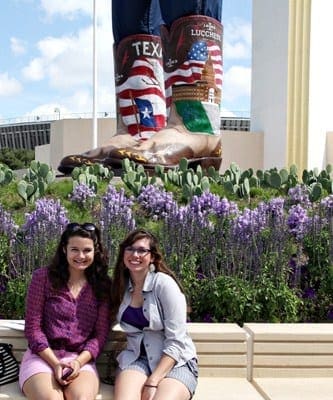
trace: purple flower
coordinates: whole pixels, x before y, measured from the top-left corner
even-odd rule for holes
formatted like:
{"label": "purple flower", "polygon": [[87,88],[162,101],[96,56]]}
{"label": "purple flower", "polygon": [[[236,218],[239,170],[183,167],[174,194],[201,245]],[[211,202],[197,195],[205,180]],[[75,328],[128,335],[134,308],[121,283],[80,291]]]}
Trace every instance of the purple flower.
{"label": "purple flower", "polygon": [[93,200],[96,196],[96,194],[92,188],[91,188],[87,185],[83,183],[75,186],[71,195],[70,196],[71,201],[78,204],[79,205],[84,205],[88,202]]}
{"label": "purple flower", "polygon": [[106,194],[102,197],[102,201],[99,219],[99,223],[101,230],[103,243],[105,247],[109,252],[109,257],[112,264],[114,262],[118,249],[119,242],[123,239],[128,232],[135,228],[136,223],[132,212],[133,198],[129,198],[126,196],[123,187],[118,192],[111,183],[107,189]]}
{"label": "purple flower", "polygon": [[139,195],[136,200],[143,209],[147,212],[149,216],[156,220],[167,215],[170,210],[174,207],[175,203],[172,192],[167,192],[163,189],[155,185],[146,185],[141,191]]}
{"label": "purple flower", "polygon": [[135,225],[135,221],[132,212],[133,198],[129,198],[125,195],[125,191],[122,187],[118,192],[111,183],[108,187],[106,194],[102,198],[102,204],[100,216],[100,223],[101,229],[106,231],[112,228],[119,228],[125,226],[129,230],[134,229]]}
{"label": "purple flower", "polygon": [[290,210],[289,210],[287,222],[290,231],[296,238],[296,239],[300,240],[304,237],[308,230],[309,226],[310,219],[309,218],[306,211],[301,205],[297,204],[297,205],[292,206]]}
{"label": "purple flower", "polygon": [[15,237],[18,229],[18,226],[14,221],[11,214],[3,209],[3,208],[0,204],[0,234],[4,234],[11,240]]}
{"label": "purple flower", "polygon": [[276,222],[281,221],[283,220],[284,214],[284,208],[285,202],[283,198],[279,197],[276,198],[272,199],[271,199],[268,204],[267,211],[270,215]]}
{"label": "purple flower", "polygon": [[306,208],[310,206],[311,204],[309,197],[309,189],[306,185],[298,184],[296,186],[289,189],[288,194],[291,204],[300,204]]}
{"label": "purple flower", "polygon": [[257,235],[265,226],[266,220],[266,216],[264,210],[260,210],[263,206],[262,204],[259,209],[252,210],[245,208],[243,211],[243,213],[236,217],[233,222],[233,234],[236,239],[237,237],[239,241],[247,242],[253,235]]}
{"label": "purple flower", "polygon": [[20,270],[25,270],[30,271],[39,266],[44,265],[49,261],[54,252],[60,235],[69,221],[66,215],[66,210],[61,206],[60,201],[47,198],[42,198],[35,201],[35,211],[26,214],[26,220],[18,234],[14,246],[16,257],[13,257],[13,263],[19,266]]}
{"label": "purple flower", "polygon": [[308,287],[310,288],[305,289],[303,293],[302,297],[308,299],[315,299],[316,297],[316,292],[314,288]]}
{"label": "purple flower", "polygon": [[331,305],[328,311],[327,315],[327,319],[332,320],[333,320],[333,305]]}
{"label": "purple flower", "polygon": [[326,209],[331,211],[332,213],[333,211],[333,194],[330,195],[321,200],[321,205],[325,207]]}
{"label": "purple flower", "polygon": [[207,313],[203,316],[203,322],[209,323],[213,322],[213,318],[211,314]]}
{"label": "purple flower", "polygon": [[213,214],[222,217],[228,217],[233,216],[238,214],[238,208],[237,204],[228,200],[224,198],[221,199],[219,196],[213,194],[207,191],[200,196],[194,195],[189,205],[190,207],[195,213],[205,215]]}
{"label": "purple flower", "polygon": [[68,223],[68,219],[66,215],[66,211],[62,205],[61,205],[59,200],[55,200],[46,198],[42,198],[35,201],[35,210],[31,213],[26,213],[26,221],[22,228],[27,238],[35,235],[46,234],[49,238],[50,234],[54,239],[54,236],[58,236],[62,232],[64,228]]}

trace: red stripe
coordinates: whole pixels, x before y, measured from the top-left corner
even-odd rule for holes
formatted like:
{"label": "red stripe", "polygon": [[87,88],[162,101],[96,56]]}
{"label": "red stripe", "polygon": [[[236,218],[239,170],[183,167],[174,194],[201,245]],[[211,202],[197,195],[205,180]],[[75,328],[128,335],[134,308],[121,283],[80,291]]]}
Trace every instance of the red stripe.
{"label": "red stripe", "polygon": [[149,87],[151,88],[143,89],[139,89],[135,90],[131,89],[127,89],[122,91],[117,94],[119,98],[124,99],[128,99],[152,95],[155,95],[159,97],[163,100],[164,100],[164,96],[162,92],[155,87]]}

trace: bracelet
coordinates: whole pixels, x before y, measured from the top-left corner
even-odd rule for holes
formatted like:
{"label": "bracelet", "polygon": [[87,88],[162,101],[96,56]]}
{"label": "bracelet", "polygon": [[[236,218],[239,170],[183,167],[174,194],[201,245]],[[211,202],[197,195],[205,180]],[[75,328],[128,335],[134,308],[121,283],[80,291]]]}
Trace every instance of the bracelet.
{"label": "bracelet", "polygon": [[79,363],[79,364],[80,370],[82,366],[80,361],[77,359],[72,360],[75,361]]}
{"label": "bracelet", "polygon": [[145,384],[144,387],[156,388],[159,386],[155,385]]}

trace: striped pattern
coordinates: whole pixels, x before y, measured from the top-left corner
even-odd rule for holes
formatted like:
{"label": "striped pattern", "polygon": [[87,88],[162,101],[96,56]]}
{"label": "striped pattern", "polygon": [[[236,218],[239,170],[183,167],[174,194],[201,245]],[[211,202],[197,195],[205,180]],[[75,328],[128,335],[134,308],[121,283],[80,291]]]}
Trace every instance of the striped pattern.
{"label": "striped pattern", "polygon": [[213,66],[215,77],[215,83],[217,88],[222,89],[222,77],[223,73],[222,68],[222,55],[221,48],[213,42],[205,42],[207,54],[206,58],[193,56],[193,51],[190,50],[188,54],[188,60],[183,63],[178,69],[169,73],[165,72],[165,91],[167,108],[169,108],[172,102],[172,85],[193,84],[202,79],[202,73],[209,56],[213,62]]}
{"label": "striped pattern", "polygon": [[18,380],[19,365],[12,352],[12,345],[5,343],[0,343],[0,386],[13,382]]}
{"label": "striped pattern", "polygon": [[139,139],[147,139],[154,133],[165,127],[166,121],[165,95],[164,86],[163,68],[161,62],[153,59],[141,58],[134,61],[128,79],[123,83],[117,86],[116,89],[119,105],[119,110],[124,123],[127,127],[129,133]]}

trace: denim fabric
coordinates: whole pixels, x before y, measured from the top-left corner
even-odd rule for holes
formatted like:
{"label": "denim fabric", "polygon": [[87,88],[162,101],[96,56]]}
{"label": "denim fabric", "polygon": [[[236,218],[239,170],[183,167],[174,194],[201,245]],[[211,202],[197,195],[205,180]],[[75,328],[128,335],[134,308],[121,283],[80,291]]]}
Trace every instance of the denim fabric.
{"label": "denim fabric", "polygon": [[160,26],[164,24],[169,27],[174,21],[181,17],[188,15],[205,15],[216,19],[221,22],[222,14],[222,0],[138,0],[112,0],[112,14],[113,32],[116,45],[127,36],[137,34],[143,34],[160,35]]}
{"label": "denim fabric", "polygon": [[172,277],[163,273],[149,272],[146,278],[143,289],[144,304],[143,305],[143,312],[146,319],[149,320],[149,326],[141,330],[133,326],[122,321],[122,316],[131,301],[131,292],[132,288],[130,284],[119,310],[117,318],[122,328],[127,333],[127,345],[125,350],[120,353],[118,360],[120,368],[123,369],[140,357],[141,353],[141,344],[145,349],[150,369],[154,370],[163,354],[166,354],[176,360],[176,366],[180,366],[186,364],[189,359],[196,358],[196,349],[190,337],[187,332],[187,309],[185,297]]}

